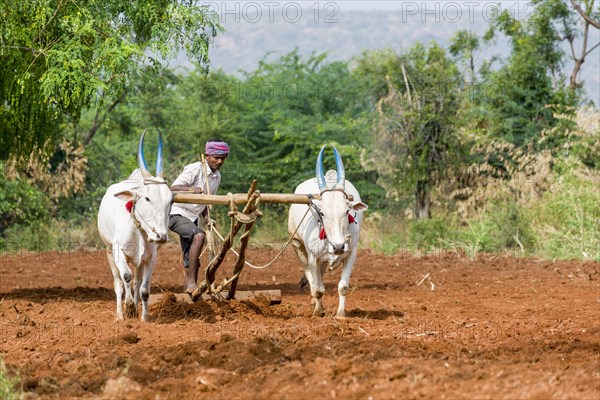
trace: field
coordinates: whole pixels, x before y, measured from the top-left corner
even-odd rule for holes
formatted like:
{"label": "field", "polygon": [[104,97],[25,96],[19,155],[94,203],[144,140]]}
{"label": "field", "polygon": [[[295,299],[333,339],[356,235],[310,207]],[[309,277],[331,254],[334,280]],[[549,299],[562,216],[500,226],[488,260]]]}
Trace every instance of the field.
{"label": "field", "polygon": [[[361,250],[351,281],[352,288],[347,301],[348,319],[338,321],[332,317],[337,305],[336,287],[339,271],[326,274],[325,318],[312,318],[309,291],[300,292],[297,284],[302,274],[299,263],[291,251],[266,270],[245,269],[238,289],[281,289],[282,304],[270,305],[263,300],[179,303],[167,295],[150,309],[150,324],[136,320],[114,321],[115,303],[110,270],[103,252],[29,253],[4,254],[0,266],[0,352],[10,372],[18,372],[26,398],[56,399],[77,398],[151,399],[394,399],[419,398],[600,399],[600,264],[593,262],[536,260],[484,254],[473,260],[454,253],[384,256]],[[182,276],[176,244],[161,248],[151,293],[180,292]],[[276,251],[264,248],[248,250],[249,259],[266,264]],[[220,272],[230,269],[233,260],[227,260]]]}

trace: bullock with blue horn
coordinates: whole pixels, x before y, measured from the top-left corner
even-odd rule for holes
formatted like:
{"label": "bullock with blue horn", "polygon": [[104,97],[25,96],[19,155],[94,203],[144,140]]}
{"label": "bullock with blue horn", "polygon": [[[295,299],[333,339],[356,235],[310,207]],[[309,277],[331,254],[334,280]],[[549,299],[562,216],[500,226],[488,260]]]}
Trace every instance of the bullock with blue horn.
{"label": "bullock with blue horn", "polygon": [[[324,316],[321,298],[324,292],[323,276],[326,269],[335,270],[338,266],[343,266],[340,280],[338,286],[339,302],[336,317],[345,318],[345,300],[349,285],[349,280],[356,260],[359,235],[364,212],[368,207],[361,200],[358,192],[351,182],[345,179],[345,171],[341,156],[335,146],[331,144],[335,156],[336,170],[331,170],[324,174],[323,169],[323,155],[327,144],[322,147],[317,158],[316,167],[316,178],[306,180],[296,188],[295,193],[308,195],[311,200],[309,205],[295,204],[290,207],[288,222],[288,231],[293,237],[292,242],[296,252],[304,268],[305,280],[310,286],[312,300],[315,305],[313,316]],[[311,194],[320,193],[320,200],[312,199]]]}
{"label": "bullock with blue horn", "polygon": [[[112,271],[117,304],[116,311],[116,319],[123,319],[122,303],[123,293],[125,294],[126,317],[137,317],[137,307],[141,296],[142,302],[142,321],[148,321],[148,301],[150,293],[150,281],[157,259],[157,252],[160,245],[168,240],[168,221],[173,195],[163,177],[162,136],[159,131],[158,147],[156,163],[156,175],[152,176],[147,167],[144,155],[144,138],[147,130],[144,130],[139,143],[137,159],[139,167],[124,181],[111,185],[102,199],[98,215],[98,230],[107,250],[107,258]],[[135,275],[133,279],[133,297],[131,292],[132,274],[129,265],[135,266]]]}

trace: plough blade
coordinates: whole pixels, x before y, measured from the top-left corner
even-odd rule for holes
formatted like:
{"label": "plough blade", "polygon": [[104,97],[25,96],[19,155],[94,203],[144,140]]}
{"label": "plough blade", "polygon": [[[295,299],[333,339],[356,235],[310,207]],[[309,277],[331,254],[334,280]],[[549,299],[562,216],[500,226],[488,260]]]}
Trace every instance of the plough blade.
{"label": "plough blade", "polygon": [[[268,300],[270,305],[281,303],[281,290],[257,290],[255,291],[237,291],[235,294],[235,300],[254,300],[263,295]],[[223,291],[218,294],[213,294],[213,296],[206,294],[202,294],[202,300],[211,300],[220,296],[225,300],[228,300],[228,291]],[[193,305],[193,303],[189,295],[184,293],[179,293],[174,295],[178,302],[185,302]],[[149,306],[159,302],[162,298],[163,294],[151,294],[149,298]]]}

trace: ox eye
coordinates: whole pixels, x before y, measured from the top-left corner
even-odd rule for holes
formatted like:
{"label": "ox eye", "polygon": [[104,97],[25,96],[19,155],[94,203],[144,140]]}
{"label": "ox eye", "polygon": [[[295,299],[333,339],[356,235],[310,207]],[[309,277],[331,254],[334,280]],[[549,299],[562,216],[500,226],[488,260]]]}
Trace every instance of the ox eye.
{"label": "ox eye", "polygon": [[145,200],[149,202],[150,202],[150,201],[149,197],[145,197]]}

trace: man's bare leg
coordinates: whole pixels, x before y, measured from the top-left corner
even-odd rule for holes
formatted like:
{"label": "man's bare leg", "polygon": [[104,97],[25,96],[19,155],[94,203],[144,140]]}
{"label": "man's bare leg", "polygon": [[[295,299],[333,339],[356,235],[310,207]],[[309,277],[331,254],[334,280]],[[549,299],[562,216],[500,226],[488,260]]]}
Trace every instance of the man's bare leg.
{"label": "man's bare leg", "polygon": [[201,232],[194,235],[190,248],[189,253],[189,267],[185,269],[185,275],[183,287],[184,292],[190,294],[197,288],[197,279],[198,273],[200,266],[200,262],[199,258],[201,253],[201,250],[204,244],[205,238],[205,234]]}

